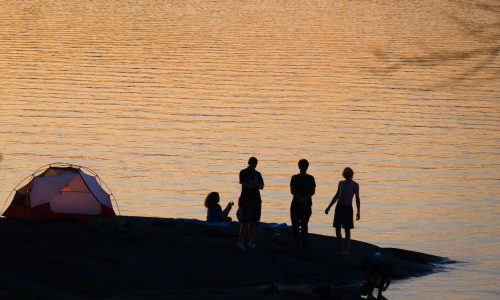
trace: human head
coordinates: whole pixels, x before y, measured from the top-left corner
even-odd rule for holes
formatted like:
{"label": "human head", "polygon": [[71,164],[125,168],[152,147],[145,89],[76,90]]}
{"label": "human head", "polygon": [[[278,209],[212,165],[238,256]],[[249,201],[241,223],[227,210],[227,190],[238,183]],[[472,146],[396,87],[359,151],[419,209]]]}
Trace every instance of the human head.
{"label": "human head", "polygon": [[309,166],[309,162],[305,159],[301,159],[300,161],[299,159],[298,165],[299,169],[304,172],[306,172]]}
{"label": "human head", "polygon": [[343,177],[348,180],[352,180],[354,173],[354,171],[349,167],[347,167],[343,170],[342,175]]}
{"label": "human head", "polygon": [[220,201],[220,197],[218,192],[212,192],[207,195],[207,196],[204,203],[205,207],[211,207],[215,205]]}
{"label": "human head", "polygon": [[253,168],[255,169],[258,163],[258,161],[256,157],[250,157],[248,161],[248,165]]}

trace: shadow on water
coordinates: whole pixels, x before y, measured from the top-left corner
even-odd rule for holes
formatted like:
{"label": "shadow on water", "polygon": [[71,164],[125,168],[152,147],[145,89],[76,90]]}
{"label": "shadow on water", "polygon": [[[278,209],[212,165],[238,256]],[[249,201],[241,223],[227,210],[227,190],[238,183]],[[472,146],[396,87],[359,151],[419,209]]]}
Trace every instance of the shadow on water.
{"label": "shadow on water", "polygon": [[[383,51],[375,51],[375,56],[382,60],[386,61],[387,67],[377,71],[380,73],[391,74],[407,66],[428,67],[438,67],[447,63],[451,63],[469,61],[475,61],[474,65],[467,68],[455,76],[448,78],[443,85],[452,82],[462,81],[472,77],[492,64],[500,56],[500,21],[493,21],[488,23],[483,20],[478,21],[467,19],[447,12],[446,17],[456,23],[460,28],[462,33],[468,36],[474,41],[478,41],[481,46],[473,49],[447,50],[436,50],[423,44],[417,45],[425,54],[418,56],[409,56],[400,55],[394,64],[394,58],[392,53]],[[500,12],[500,4],[474,3],[468,3],[464,1],[454,1],[459,5],[471,11],[480,11],[487,14],[496,15]],[[499,75],[500,71],[494,71],[493,76]],[[486,80],[490,78],[483,78]]]}

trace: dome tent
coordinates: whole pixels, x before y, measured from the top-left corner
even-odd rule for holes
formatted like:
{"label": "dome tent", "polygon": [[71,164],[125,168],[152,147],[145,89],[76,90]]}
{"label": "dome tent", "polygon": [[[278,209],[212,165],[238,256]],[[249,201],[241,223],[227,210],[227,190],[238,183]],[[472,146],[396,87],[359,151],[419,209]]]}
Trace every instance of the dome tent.
{"label": "dome tent", "polygon": [[[83,220],[95,218],[116,216],[111,201],[111,193],[106,192],[101,184],[107,188],[95,172],[87,168],[70,164],[62,163],[54,163],[42,167],[30,176],[24,180],[14,189],[15,193],[11,203],[2,215],[8,218],[21,219],[48,220],[66,220],[70,219]],[[30,178],[29,182],[20,188],[16,188],[28,180]],[[91,174],[85,173],[84,170]]]}

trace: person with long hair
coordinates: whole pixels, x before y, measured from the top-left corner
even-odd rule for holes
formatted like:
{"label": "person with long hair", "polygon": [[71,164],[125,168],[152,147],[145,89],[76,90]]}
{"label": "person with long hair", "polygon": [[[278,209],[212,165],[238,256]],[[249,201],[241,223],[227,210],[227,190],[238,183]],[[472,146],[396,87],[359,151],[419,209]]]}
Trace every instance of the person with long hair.
{"label": "person with long hair", "polygon": [[218,222],[231,221],[232,219],[228,215],[232,208],[235,202],[230,201],[227,205],[223,211],[219,203],[220,201],[220,196],[218,192],[212,192],[207,195],[204,204],[207,209],[207,222]]}

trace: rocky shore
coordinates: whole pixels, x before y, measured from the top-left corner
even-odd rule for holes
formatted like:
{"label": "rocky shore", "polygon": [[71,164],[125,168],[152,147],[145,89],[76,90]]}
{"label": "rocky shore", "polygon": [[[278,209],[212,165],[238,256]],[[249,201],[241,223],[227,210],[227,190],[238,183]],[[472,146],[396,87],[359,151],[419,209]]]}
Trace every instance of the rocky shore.
{"label": "rocky shore", "polygon": [[397,280],[414,276],[421,276],[438,270],[448,261],[444,258],[400,249],[384,248],[358,241],[352,241],[350,259],[344,259],[336,254],[335,240],[331,237],[312,234],[310,241],[310,252],[293,251],[290,231],[285,225],[261,223],[257,230],[257,249],[242,251],[235,248],[238,232],[238,223],[230,223],[226,226],[212,225],[196,220],[120,216],[112,219],[104,219],[85,222],[43,222],[0,219],[0,235],[2,239],[0,250],[0,299],[223,299],[295,299],[294,296],[282,294],[265,295],[264,289],[274,282],[301,284],[331,283],[336,284],[353,283],[362,280],[358,268],[360,259],[375,251],[383,251],[392,262],[394,267],[393,278]]}

